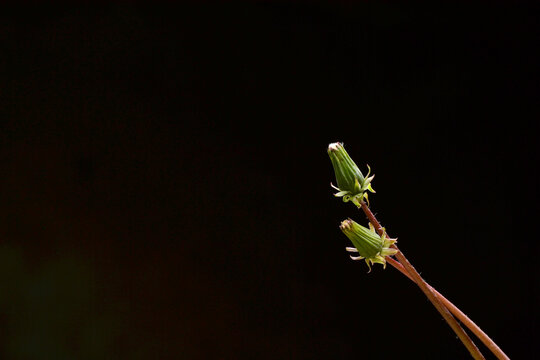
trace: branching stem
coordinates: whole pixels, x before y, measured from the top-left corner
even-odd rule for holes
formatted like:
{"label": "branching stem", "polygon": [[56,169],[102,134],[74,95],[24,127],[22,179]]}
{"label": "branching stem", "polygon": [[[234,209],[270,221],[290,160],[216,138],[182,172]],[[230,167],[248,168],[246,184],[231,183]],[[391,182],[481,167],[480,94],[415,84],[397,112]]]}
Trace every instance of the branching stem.
{"label": "branching stem", "polygon": [[[430,286],[432,290],[437,296],[446,308],[482,341],[491,352],[500,360],[510,360],[509,358],[486,333],[485,333],[465,314],[451,302],[441,294],[437,290]],[[401,263],[391,257],[387,257],[386,261],[395,268],[414,282],[414,280]]]}
{"label": "branching stem", "polygon": [[[416,283],[454,331],[473,357],[475,360],[485,359],[479,350],[471,339],[448,310],[437,296],[431,287],[427,284],[416,270],[399,249],[395,247],[398,251],[395,255],[413,280]],[[379,235],[383,236],[383,228],[364,201],[361,201],[361,208],[368,218],[370,222],[374,227]]]}

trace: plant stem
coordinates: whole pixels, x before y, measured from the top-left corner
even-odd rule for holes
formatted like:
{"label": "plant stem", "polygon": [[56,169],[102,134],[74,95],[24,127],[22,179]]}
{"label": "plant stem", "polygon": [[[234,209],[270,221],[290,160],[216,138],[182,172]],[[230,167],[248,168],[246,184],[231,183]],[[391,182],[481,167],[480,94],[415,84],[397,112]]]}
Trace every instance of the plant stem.
{"label": "plant stem", "polygon": [[440,300],[430,287],[423,279],[399,249],[395,256],[409,273],[416,283],[432,303],[445,319],[475,359],[485,359],[474,343]]}
{"label": "plant stem", "polygon": [[[508,356],[504,353],[490,337],[485,333],[465,314],[451,302],[441,294],[437,290],[430,286],[432,290],[437,296],[446,308],[480,339],[493,354],[500,360],[510,360]],[[386,260],[391,265],[414,282],[414,280],[401,263],[391,257],[387,257]]]}
{"label": "plant stem", "polygon": [[[474,333],[487,348],[500,360],[510,360],[509,358],[491,338],[465,314],[458,308],[435,289],[428,284],[428,285],[447,309],[465,325],[470,331]],[[387,257],[386,260],[394,267],[414,282],[415,281],[402,264],[391,257]],[[364,210],[373,226],[376,227],[378,232],[383,230],[380,224],[367,206],[365,206],[366,210]]]}
{"label": "plant stem", "polygon": [[[448,310],[433,291],[399,249],[394,246],[398,251],[395,255],[416,283],[454,331],[468,350],[475,360],[485,359],[474,343]],[[383,236],[384,232],[382,227],[369,208],[363,200],[360,206],[376,230],[379,235]]]}

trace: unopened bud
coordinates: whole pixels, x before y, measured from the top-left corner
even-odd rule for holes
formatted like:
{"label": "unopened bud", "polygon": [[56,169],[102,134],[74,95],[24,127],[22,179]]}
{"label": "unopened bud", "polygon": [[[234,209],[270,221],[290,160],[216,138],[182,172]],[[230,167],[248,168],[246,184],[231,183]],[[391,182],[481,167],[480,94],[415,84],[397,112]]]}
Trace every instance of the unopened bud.
{"label": "unopened bud", "polygon": [[375,192],[371,186],[371,182],[374,176],[369,176],[370,170],[368,165],[368,175],[365,177],[344,148],[342,143],[337,142],[329,145],[328,148],[328,153],[333,166],[336,178],[337,186],[331,185],[334,188],[339,191],[334,195],[337,197],[343,197],[344,202],[351,201],[360,208],[360,201],[365,198],[367,201],[367,191]]}
{"label": "unopened bud", "polygon": [[375,263],[382,264],[385,268],[386,264],[385,256],[393,255],[398,251],[390,247],[398,240],[388,238],[385,233],[381,236],[376,233],[371,225],[369,229],[348,218],[341,223],[340,228],[345,235],[350,239],[359,255],[358,257],[350,256],[355,260],[364,259],[371,271],[371,265]]}

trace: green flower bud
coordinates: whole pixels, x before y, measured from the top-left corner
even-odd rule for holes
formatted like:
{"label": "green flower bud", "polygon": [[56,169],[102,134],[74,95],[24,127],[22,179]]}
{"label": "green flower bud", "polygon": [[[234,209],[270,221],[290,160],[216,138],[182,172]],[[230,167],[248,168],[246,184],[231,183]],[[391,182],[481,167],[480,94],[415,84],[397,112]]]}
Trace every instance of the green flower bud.
{"label": "green flower bud", "polygon": [[360,201],[365,198],[368,201],[368,196],[366,191],[375,192],[371,186],[371,182],[375,176],[369,176],[370,172],[370,169],[368,165],[368,173],[365,178],[358,167],[350,157],[344,148],[342,143],[337,142],[329,145],[328,148],[328,152],[335,174],[337,183],[337,187],[332,184],[330,185],[339,192],[333,195],[337,197],[343,197],[344,202],[351,201],[360,208]]}
{"label": "green flower bud", "polygon": [[386,263],[385,257],[397,253],[397,250],[391,247],[398,240],[388,238],[385,232],[382,236],[377,234],[371,224],[369,229],[357,223],[350,219],[346,219],[341,223],[340,228],[345,235],[350,239],[354,246],[354,248],[348,247],[345,249],[350,252],[356,252],[360,255],[356,257],[350,256],[354,260],[366,259],[365,260],[371,272],[371,265],[375,263],[382,264],[385,269]]}

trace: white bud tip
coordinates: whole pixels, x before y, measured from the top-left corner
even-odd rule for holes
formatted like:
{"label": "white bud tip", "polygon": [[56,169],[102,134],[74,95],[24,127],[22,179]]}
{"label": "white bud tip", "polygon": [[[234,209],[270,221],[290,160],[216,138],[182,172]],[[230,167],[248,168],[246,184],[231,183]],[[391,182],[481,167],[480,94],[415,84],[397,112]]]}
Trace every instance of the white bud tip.
{"label": "white bud tip", "polygon": [[339,147],[340,145],[341,147],[341,143],[337,142],[336,143],[332,143],[328,146],[328,150],[331,151],[337,151]]}
{"label": "white bud tip", "polygon": [[343,220],[340,226],[341,231],[342,230],[349,229],[352,227],[352,221],[349,219],[345,220]]}

